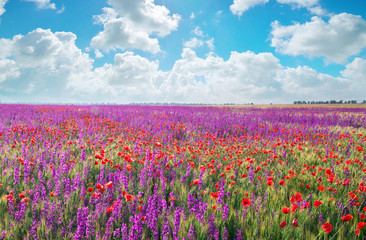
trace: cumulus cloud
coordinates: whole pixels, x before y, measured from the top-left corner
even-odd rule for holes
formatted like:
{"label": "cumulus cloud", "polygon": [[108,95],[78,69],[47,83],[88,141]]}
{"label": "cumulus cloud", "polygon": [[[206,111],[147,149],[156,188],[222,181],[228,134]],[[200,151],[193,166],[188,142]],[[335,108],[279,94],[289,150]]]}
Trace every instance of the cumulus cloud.
{"label": "cumulus cloud", "polygon": [[273,22],[271,33],[272,37],[271,42],[271,46],[275,48],[280,53],[294,56],[303,55],[307,56],[311,58],[316,57],[324,57],[328,62],[344,63],[352,56],[359,54],[366,46],[366,22],[361,16],[344,13],[332,16],[328,22],[318,17],[312,17],[310,22],[307,22],[303,24],[296,23],[293,25],[287,26],[283,26],[277,21]]}
{"label": "cumulus cloud", "polygon": [[203,37],[203,32],[197,25],[193,31],[194,34],[199,37]]}
{"label": "cumulus cloud", "polygon": [[207,46],[211,51],[214,50],[215,46],[214,45],[214,38],[212,38],[206,41]]}
{"label": "cumulus cloud", "polygon": [[7,59],[0,59],[0,83],[3,82],[8,79],[15,79],[19,77],[20,75],[19,69],[17,67],[15,61]]}
{"label": "cumulus cloud", "polygon": [[296,7],[311,7],[317,5],[318,5],[318,0],[278,0],[276,1],[282,4],[290,4]]}
{"label": "cumulus cloud", "polygon": [[43,29],[37,29],[25,35],[17,35],[10,39],[0,39],[0,96],[10,101],[75,102],[115,102],[119,103],[140,102],[180,102],[203,103],[223,103],[227,102],[244,103],[252,102],[259,103],[284,103],[296,100],[363,99],[366,88],[366,59],[357,58],[347,65],[341,73],[341,77],[336,77],[318,72],[310,67],[302,66],[291,68],[282,66],[279,60],[271,53],[237,52],[233,51],[226,60],[212,52],[208,53],[205,57],[198,57],[194,50],[190,48],[184,48],[180,57],[169,71],[160,71],[158,60],[153,61],[129,51],[115,54],[114,63],[107,63],[100,67],[93,67],[93,60],[88,54],[84,53],[75,45],[76,35],[69,32],[53,32]]}
{"label": "cumulus cloud", "polygon": [[198,39],[195,37],[191,38],[189,41],[185,41],[183,44],[184,47],[189,48],[195,48],[203,46],[203,41]]}
{"label": "cumulus cloud", "polygon": [[95,58],[98,58],[96,59],[101,58],[105,56],[97,49],[94,51],[95,55]]}
{"label": "cumulus cloud", "polygon": [[347,97],[352,89],[350,87],[350,82],[348,79],[337,77],[337,78],[327,74],[318,73],[317,71],[307,66],[300,66],[296,68],[286,68],[279,72],[276,78],[281,85],[282,90],[290,97],[297,100],[327,100],[337,98],[347,98]]}
{"label": "cumulus cloud", "polygon": [[231,12],[235,15],[239,16],[240,17],[243,13],[244,12],[248,10],[248,9],[258,5],[262,5],[266,4],[269,0],[234,0],[232,5],[230,7]]}
{"label": "cumulus cloud", "polygon": [[93,61],[88,55],[83,53],[75,45],[76,35],[68,32],[57,32],[53,33],[49,30],[39,28],[25,35],[17,35],[10,39],[0,39],[0,43],[5,43],[4,45],[0,44],[2,49],[0,56],[0,68],[2,73],[0,77],[1,81],[0,90],[9,92],[26,93],[19,96],[20,100],[24,99],[32,95],[47,98],[47,101],[54,102],[58,100],[65,100],[66,86],[67,82],[73,73],[89,71],[92,69]]}
{"label": "cumulus cloud", "polygon": [[0,16],[5,13],[5,8],[4,7],[8,0],[0,0]]}
{"label": "cumulus cloud", "polygon": [[109,0],[108,2],[113,8],[103,8],[103,14],[95,16],[96,23],[103,24],[105,29],[92,39],[91,46],[102,49],[107,51],[111,49],[123,49],[134,48],[155,53],[160,52],[160,46],[156,37],[165,37],[173,31],[177,30],[181,16],[177,14],[170,14],[170,11],[164,6],[155,4],[153,0],[138,0],[134,1],[126,0]]}
{"label": "cumulus cloud", "polygon": [[232,52],[230,58],[226,61],[212,52],[205,58],[199,58],[192,49],[184,48],[182,55],[182,59],[176,61],[166,80],[162,85],[162,91],[166,92],[166,96],[174,101],[183,101],[188,98],[192,102],[222,102],[226,101],[233,102],[242,102],[243,100],[252,101],[256,97],[263,97],[272,91],[272,89],[278,83],[274,80],[276,73],[281,67],[277,59],[270,53],[264,53],[256,54],[250,51],[242,53]]}
{"label": "cumulus cloud", "polygon": [[355,58],[352,62],[346,65],[345,69],[341,73],[343,77],[348,79],[351,81],[350,86],[353,90],[357,92],[356,95],[357,96],[359,95],[364,97],[365,99],[366,83],[366,59],[359,58]]}
{"label": "cumulus cloud", "polygon": [[102,49],[106,51],[118,49],[125,50],[130,48],[143,50],[148,52],[157,53],[161,51],[157,38],[151,38],[147,32],[137,30],[120,18],[117,18],[112,20],[108,21],[104,24],[104,30],[92,39],[91,44],[92,47]]}
{"label": "cumulus cloud", "polygon": [[43,9],[56,9],[56,5],[49,0],[24,0],[27,2],[34,2],[38,8]]}
{"label": "cumulus cloud", "polygon": [[326,16],[331,15],[326,11],[328,10],[323,9],[319,4],[319,0],[277,0],[278,3],[284,4],[288,4],[292,6],[294,8],[306,8],[311,14],[319,16]]}

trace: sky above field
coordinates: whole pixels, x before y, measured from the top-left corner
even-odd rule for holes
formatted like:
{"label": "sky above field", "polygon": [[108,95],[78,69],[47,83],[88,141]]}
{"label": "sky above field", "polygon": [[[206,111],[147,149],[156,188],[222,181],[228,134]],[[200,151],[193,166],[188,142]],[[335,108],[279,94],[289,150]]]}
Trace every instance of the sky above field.
{"label": "sky above field", "polygon": [[290,103],[299,100],[366,100],[366,5],[364,0],[155,0],[0,0],[0,102],[47,103],[126,103],[137,102],[216,103]]}

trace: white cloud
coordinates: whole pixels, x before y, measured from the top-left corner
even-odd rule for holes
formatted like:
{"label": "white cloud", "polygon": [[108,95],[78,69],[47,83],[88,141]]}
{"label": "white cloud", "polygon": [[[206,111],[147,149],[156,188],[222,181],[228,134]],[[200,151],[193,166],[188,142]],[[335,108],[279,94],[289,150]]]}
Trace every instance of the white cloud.
{"label": "white cloud", "polygon": [[333,14],[329,14],[327,10],[324,9],[320,6],[316,6],[312,7],[309,7],[307,8],[310,13],[314,15],[321,16],[330,16]]}
{"label": "white cloud", "polygon": [[311,7],[317,5],[318,5],[318,0],[278,0],[276,1],[282,4],[288,4],[292,5],[296,7]]}
{"label": "white cloud", "polygon": [[214,45],[214,38],[212,38],[208,40],[207,39],[206,43],[208,47],[211,51],[214,50],[215,46]]}
{"label": "white cloud", "polygon": [[231,12],[235,15],[241,16],[243,13],[244,12],[253,7],[257,5],[262,5],[266,4],[269,0],[234,0],[232,5],[230,7]]}
{"label": "white cloud", "polygon": [[137,0],[133,1],[127,0],[109,0],[108,2],[113,8],[103,8],[104,13],[98,16],[95,16],[95,23],[104,24],[104,30],[91,40],[91,45],[93,46],[108,51],[108,50],[117,48],[122,49],[134,48],[155,53],[160,52],[160,47],[157,38],[152,38],[151,35],[155,35],[158,37],[164,37],[168,35],[173,31],[177,30],[179,22],[181,18],[179,14],[170,14],[170,11],[164,6],[156,5],[153,0]]}
{"label": "white cloud", "polygon": [[350,79],[351,82],[350,87],[356,92],[357,92],[356,96],[361,96],[364,100],[366,97],[365,98],[366,86],[366,59],[359,58],[355,58],[351,63],[347,64],[345,70],[341,72],[342,76],[345,78]]}
{"label": "white cloud", "polygon": [[104,30],[94,37],[91,42],[91,46],[97,48],[102,49],[106,51],[118,49],[125,50],[130,48],[139,49],[149,52],[156,53],[161,52],[160,48],[157,38],[150,38],[148,33],[143,31],[139,31],[135,29],[121,18],[117,18],[112,20],[107,21],[104,25]]}
{"label": "white cloud", "polygon": [[19,69],[16,66],[16,65],[15,61],[7,59],[0,59],[0,83],[3,82],[8,79],[15,79],[19,77],[20,75]]}
{"label": "white cloud", "polygon": [[203,41],[198,39],[195,37],[191,38],[189,41],[185,41],[183,44],[184,47],[189,48],[195,48],[203,46]]}
{"label": "white cloud", "polygon": [[350,81],[346,79],[342,78],[338,78],[325,74],[319,73],[315,70],[307,66],[300,66],[296,68],[286,68],[279,72],[276,78],[279,83],[280,81],[282,90],[290,97],[296,100],[329,100],[337,98],[346,98],[351,90],[350,85]]}
{"label": "white cloud", "polygon": [[252,102],[259,103],[284,103],[299,100],[364,99],[364,93],[366,89],[366,59],[357,58],[346,66],[340,77],[335,77],[321,73],[307,66],[300,66],[296,68],[285,68],[272,53],[236,52],[231,52],[230,57],[226,60],[212,52],[201,58],[191,48],[184,48],[180,58],[174,64],[170,71],[159,71],[159,61],[153,61],[129,51],[122,53],[115,54],[114,63],[107,63],[100,67],[93,68],[93,61],[88,54],[83,53],[75,44],[76,36],[69,32],[53,32],[49,30],[37,29],[25,35],[17,35],[10,39],[0,39],[0,90],[1,98],[10,101],[77,102],[115,102],[119,103],[140,102],[170,102],[223,103],[227,102],[244,103]]}
{"label": "white cloud", "polygon": [[101,58],[105,56],[97,49],[94,51],[95,55],[95,58],[98,58],[96,59]]}
{"label": "white cloud", "polygon": [[0,0],[0,16],[5,13],[5,8],[4,7],[8,0]]}
{"label": "white cloud", "polygon": [[195,18],[195,14],[192,12],[190,16],[190,19],[194,19]]}
{"label": "white cloud", "polygon": [[366,46],[366,22],[361,16],[344,13],[332,16],[327,23],[319,17],[312,17],[311,22],[307,22],[303,24],[295,23],[294,25],[286,26],[281,26],[278,21],[273,22],[271,34],[272,35],[271,44],[280,53],[294,56],[305,55],[311,58],[316,57],[324,57],[328,61],[338,63],[345,63],[349,57],[359,54]]}
{"label": "white cloud", "polygon": [[319,0],[277,0],[278,3],[284,4],[288,4],[292,6],[294,8],[306,8],[311,14],[319,16],[330,16],[330,14],[324,9],[319,5]]}
{"label": "white cloud", "polygon": [[61,6],[63,7],[57,11],[57,14],[60,14],[64,12],[65,10],[65,6]]}
{"label": "white cloud", "polygon": [[226,61],[211,52],[205,59],[197,57],[194,51],[188,48],[184,48],[182,55],[182,59],[176,61],[166,80],[162,85],[161,90],[170,101],[187,102],[238,102],[253,101],[255,97],[259,97],[265,101],[266,96],[269,96],[272,90],[272,86],[276,85],[275,77],[277,72],[280,68],[278,61],[271,53],[264,53],[256,54],[252,52],[248,52],[242,53],[232,52],[230,58]]}
{"label": "white cloud", "polygon": [[27,2],[32,2],[36,3],[36,6],[41,9],[56,9],[56,5],[49,0],[24,0]]}
{"label": "white cloud", "polygon": [[6,45],[1,47],[6,50],[4,54],[0,54],[1,81],[0,90],[19,93],[19,100],[28,98],[28,101],[34,97],[42,98],[46,101],[53,102],[67,99],[68,93],[66,90],[66,84],[74,73],[87,72],[92,69],[93,61],[88,54],[84,54],[75,45],[76,36],[72,33],[66,32],[59,32],[53,33],[49,30],[45,30],[39,28],[25,35],[17,35],[10,39],[0,39],[0,42]]}
{"label": "white cloud", "polygon": [[193,31],[194,34],[199,37],[203,37],[203,33],[201,29],[200,29],[197,25]]}

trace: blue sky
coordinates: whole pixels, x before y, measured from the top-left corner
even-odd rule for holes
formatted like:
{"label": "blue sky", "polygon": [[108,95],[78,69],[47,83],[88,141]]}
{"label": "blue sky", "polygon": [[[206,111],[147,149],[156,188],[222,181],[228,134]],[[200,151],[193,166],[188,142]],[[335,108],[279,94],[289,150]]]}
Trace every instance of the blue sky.
{"label": "blue sky", "polygon": [[189,0],[182,1],[164,0],[64,0],[0,0],[0,102],[96,103],[164,102],[193,103],[290,103],[297,100],[364,100],[366,89],[366,4],[361,0]]}

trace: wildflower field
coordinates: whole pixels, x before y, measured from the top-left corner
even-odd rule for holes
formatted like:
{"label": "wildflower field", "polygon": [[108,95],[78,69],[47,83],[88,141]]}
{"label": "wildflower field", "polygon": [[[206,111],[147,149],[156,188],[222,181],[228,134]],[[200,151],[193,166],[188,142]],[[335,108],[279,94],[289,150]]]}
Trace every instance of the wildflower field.
{"label": "wildflower field", "polygon": [[236,239],[360,239],[366,237],[366,188],[365,184],[366,170],[366,108],[310,107],[283,108],[176,106],[94,106],[11,105],[1,104],[0,112],[0,239]]}

